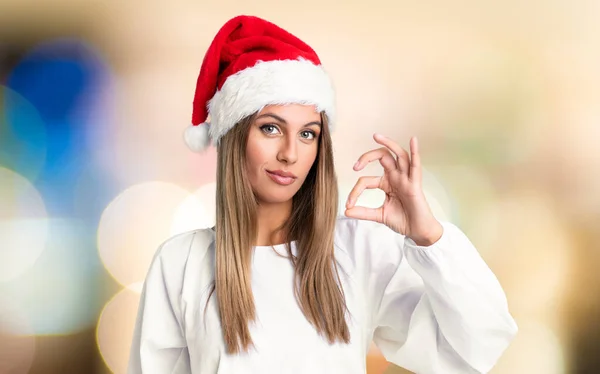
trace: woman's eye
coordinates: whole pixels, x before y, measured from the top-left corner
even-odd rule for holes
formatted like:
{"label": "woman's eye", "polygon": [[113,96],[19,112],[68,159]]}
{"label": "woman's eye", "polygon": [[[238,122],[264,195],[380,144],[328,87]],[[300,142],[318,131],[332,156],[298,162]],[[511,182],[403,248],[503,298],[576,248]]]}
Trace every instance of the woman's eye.
{"label": "woman's eye", "polygon": [[277,127],[273,125],[267,124],[265,125],[260,126],[260,128],[264,133],[269,134],[274,134],[276,130],[277,131],[278,131]]}
{"label": "woman's eye", "polygon": [[312,140],[313,139],[317,136],[316,135],[313,131],[303,131],[302,130],[301,135],[303,138]]}

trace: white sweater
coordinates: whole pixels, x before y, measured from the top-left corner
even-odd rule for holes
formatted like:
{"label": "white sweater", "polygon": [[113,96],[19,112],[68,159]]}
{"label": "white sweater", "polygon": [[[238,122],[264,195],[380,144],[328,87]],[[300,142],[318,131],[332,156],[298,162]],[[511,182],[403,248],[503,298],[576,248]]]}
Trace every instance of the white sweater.
{"label": "white sweater", "polygon": [[[419,374],[486,373],[491,369],[516,334],[517,327],[508,310],[505,294],[496,278],[464,233],[451,223],[443,222],[444,232],[439,241],[428,247],[422,247],[381,224],[339,216],[336,224],[335,239],[335,255],[340,267],[340,275],[350,315],[348,320],[351,336],[350,344],[328,344],[307,321],[294,298],[293,285],[293,268],[288,259],[278,255],[269,247],[254,247],[252,270],[252,285],[256,308],[257,322],[250,327],[255,348],[247,353],[231,356],[225,352],[215,293],[211,298],[205,315],[204,308],[214,276],[214,232],[209,229],[195,230],[170,238],[158,250],[150,267],[142,293],[130,356],[129,374],[198,374],[291,373],[314,374],[327,373],[362,374],[366,372],[366,355],[373,340],[388,361]],[[281,254],[285,254],[284,244],[274,247]]]}

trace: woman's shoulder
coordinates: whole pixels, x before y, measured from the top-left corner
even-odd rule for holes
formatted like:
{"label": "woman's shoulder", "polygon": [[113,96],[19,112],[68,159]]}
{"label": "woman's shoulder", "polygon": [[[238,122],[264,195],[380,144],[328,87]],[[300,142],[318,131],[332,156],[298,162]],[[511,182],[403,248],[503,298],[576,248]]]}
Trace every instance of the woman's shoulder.
{"label": "woman's shoulder", "polygon": [[183,255],[187,255],[192,249],[202,250],[206,250],[209,244],[211,244],[214,239],[214,231],[207,228],[202,228],[183,232],[174,235],[165,240],[159,247],[157,251],[157,255],[163,257],[179,257]]}
{"label": "woman's shoulder", "polygon": [[158,248],[155,254],[154,263],[160,263],[163,267],[163,271],[179,273],[183,270],[188,270],[188,265],[197,266],[201,266],[203,262],[212,258],[210,254],[214,240],[214,231],[210,229],[206,228],[204,229],[197,229],[184,232],[172,236],[163,242]]}

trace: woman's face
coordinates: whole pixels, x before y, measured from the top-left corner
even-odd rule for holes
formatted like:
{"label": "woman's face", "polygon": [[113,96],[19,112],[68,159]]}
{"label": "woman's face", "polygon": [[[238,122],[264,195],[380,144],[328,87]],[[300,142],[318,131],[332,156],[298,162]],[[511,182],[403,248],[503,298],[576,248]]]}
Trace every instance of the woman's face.
{"label": "woman's face", "polygon": [[246,166],[250,184],[260,204],[288,202],[294,196],[304,182],[317,156],[318,144],[321,128],[321,117],[314,107],[309,105],[291,104],[287,105],[269,105],[259,112],[249,130],[246,152]]}

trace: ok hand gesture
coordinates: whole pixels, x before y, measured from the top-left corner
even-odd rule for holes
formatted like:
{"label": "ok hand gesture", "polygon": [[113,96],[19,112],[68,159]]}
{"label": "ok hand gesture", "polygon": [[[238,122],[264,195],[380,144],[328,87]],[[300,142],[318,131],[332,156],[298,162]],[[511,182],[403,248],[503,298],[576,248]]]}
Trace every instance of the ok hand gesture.
{"label": "ok hand gesture", "polygon": [[[345,213],[347,217],[369,220],[384,224],[393,230],[415,241],[418,245],[427,246],[436,242],[442,236],[443,228],[433,215],[422,189],[422,179],[421,166],[417,138],[413,136],[410,141],[410,157],[408,152],[390,139],[382,135],[374,134],[374,140],[384,146],[367,152],[362,155],[354,166],[355,172],[363,169],[368,163],[378,160],[384,170],[384,174],[380,176],[366,176],[360,177],[349,195]],[[365,189],[376,189],[382,189],[385,193],[385,199],[383,205],[376,209],[359,206],[355,206],[356,201]]]}

